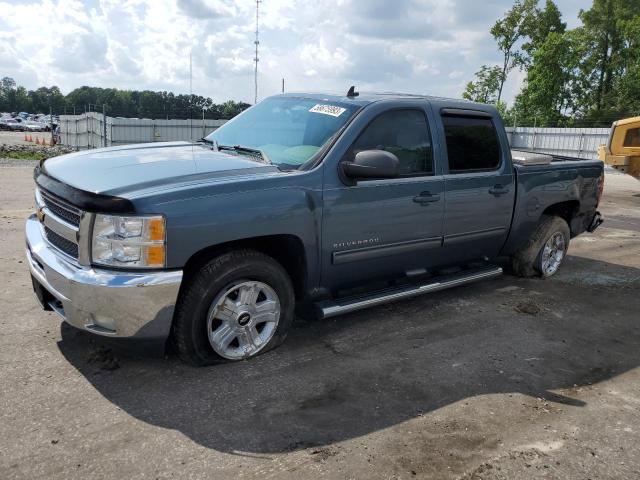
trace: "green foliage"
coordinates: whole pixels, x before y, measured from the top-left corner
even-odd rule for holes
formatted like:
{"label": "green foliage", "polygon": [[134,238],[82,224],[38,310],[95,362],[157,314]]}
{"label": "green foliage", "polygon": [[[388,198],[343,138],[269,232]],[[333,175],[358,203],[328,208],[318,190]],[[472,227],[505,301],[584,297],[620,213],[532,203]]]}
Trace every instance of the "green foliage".
{"label": "green foliage", "polygon": [[[578,103],[580,113],[586,117],[594,119],[624,111],[637,110],[638,102],[637,98],[630,98],[628,89],[636,76],[639,63],[639,55],[638,22],[640,18],[640,0],[594,0],[591,9],[579,12],[583,25],[579,29],[583,36],[586,46],[583,60],[580,66],[580,71],[583,87]],[[626,103],[621,105],[621,100]],[[631,102],[630,106],[625,102]]]}
{"label": "green foliage", "polygon": [[516,98],[513,114],[520,118],[521,122],[534,122],[541,126],[561,125],[566,116],[575,113],[575,97],[579,89],[580,78],[577,74],[582,47],[579,32],[569,32],[563,33],[551,32],[544,41],[533,53],[531,65],[527,72],[527,77],[522,89]]}
{"label": "green foliage", "polygon": [[503,55],[503,62],[497,96],[497,101],[500,101],[504,84],[510,71],[517,66],[522,65],[524,61],[521,53],[515,48],[517,43],[526,35],[526,31],[529,24],[528,18],[532,15],[538,0],[516,0],[513,7],[505,13],[504,17],[496,22],[491,29],[491,33],[496,41],[498,48]]}
{"label": "green foliage", "polygon": [[563,23],[561,14],[555,3],[551,0],[546,0],[545,5],[543,9],[538,8],[537,3],[531,7],[525,16],[522,29],[524,40],[521,57],[525,65],[529,65],[535,53],[545,42],[548,36],[552,33],[564,33],[566,30],[566,23]]}
{"label": "green foliage", "polygon": [[549,126],[606,126],[616,119],[640,114],[640,0],[594,0],[590,9],[581,11],[579,15],[583,25],[568,31],[555,2],[546,0],[542,9],[538,0],[516,0],[513,7],[490,30],[504,59],[501,68],[502,76],[497,96],[491,90],[495,85],[494,79],[488,75],[490,67],[484,66],[476,75],[476,79],[468,84],[463,97],[494,104],[500,101],[503,84],[511,70],[516,67],[526,70],[526,79],[512,107],[503,113],[510,123]]}
{"label": "green foliage", "polygon": [[483,65],[479,71],[475,75],[477,80],[468,82],[462,98],[477,102],[494,104],[498,102],[499,91],[503,76],[503,72],[501,66],[491,66]]}
{"label": "green foliage", "polygon": [[230,100],[222,104],[215,104],[211,98],[194,95],[176,95],[170,92],[124,90],[83,86],[72,91],[65,96],[61,92],[58,87],[42,87],[28,92],[24,87],[18,86],[13,79],[6,77],[0,80],[0,111],[16,112],[23,111],[34,113],[49,113],[50,109],[57,114],[83,113],[85,109],[102,111],[102,105],[105,105],[106,113],[111,116],[146,118],[170,118],[175,119],[202,118],[203,114],[207,119],[229,119],[248,108],[249,104]]}

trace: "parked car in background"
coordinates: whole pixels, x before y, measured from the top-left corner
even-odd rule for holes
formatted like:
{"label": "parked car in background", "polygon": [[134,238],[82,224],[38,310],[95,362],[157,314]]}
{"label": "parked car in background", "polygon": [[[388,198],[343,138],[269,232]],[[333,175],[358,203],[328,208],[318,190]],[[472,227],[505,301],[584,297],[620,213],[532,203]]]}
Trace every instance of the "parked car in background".
{"label": "parked car in background", "polygon": [[24,130],[26,131],[37,132],[43,132],[47,130],[47,128],[45,124],[40,122],[29,120],[22,122]]}
{"label": "parked car in background", "polygon": [[512,152],[501,118],[494,106],[444,98],[396,94],[356,94],[352,88],[346,96],[323,94],[280,95],[263,100],[197,143],[179,142],[141,144],[79,152],[49,159],[35,169],[37,211],[26,221],[26,253],[35,293],[43,308],[57,311],[71,326],[140,346],[164,346],[168,338],[182,360],[197,365],[250,358],[283,342],[293,321],[294,306],[323,318],[500,275],[503,269],[495,261],[503,257],[516,275],[549,277],[558,271],[573,237],[595,229],[603,222],[597,208],[603,190],[604,174],[602,161]]}
{"label": "parked car in background", "polygon": [[16,118],[10,118],[5,121],[6,128],[7,130],[16,131],[24,131],[24,127],[22,119]]}

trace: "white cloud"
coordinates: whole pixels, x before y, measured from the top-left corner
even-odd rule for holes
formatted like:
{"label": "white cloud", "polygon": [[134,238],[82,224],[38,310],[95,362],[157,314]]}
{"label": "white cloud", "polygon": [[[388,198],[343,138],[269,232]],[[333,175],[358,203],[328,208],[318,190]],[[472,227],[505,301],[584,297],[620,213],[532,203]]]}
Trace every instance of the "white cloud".
{"label": "white cloud", "polygon": [[[193,56],[193,91],[221,102],[230,98],[251,102],[253,98],[253,72],[255,13],[255,0],[30,0],[26,3],[0,0],[0,76],[11,76],[28,88],[56,84],[65,92],[83,85],[136,89],[171,90],[179,94],[188,92],[189,53]],[[355,83],[360,90],[398,90],[460,97],[464,85],[482,65],[500,62],[500,56],[488,31],[491,25],[512,4],[511,0],[350,0],[266,0],[261,3],[260,86],[259,97],[278,93],[284,76],[288,90],[343,91]],[[508,85],[508,99],[516,93],[522,76],[514,74]],[[559,5],[575,15],[577,0],[562,0]]]}

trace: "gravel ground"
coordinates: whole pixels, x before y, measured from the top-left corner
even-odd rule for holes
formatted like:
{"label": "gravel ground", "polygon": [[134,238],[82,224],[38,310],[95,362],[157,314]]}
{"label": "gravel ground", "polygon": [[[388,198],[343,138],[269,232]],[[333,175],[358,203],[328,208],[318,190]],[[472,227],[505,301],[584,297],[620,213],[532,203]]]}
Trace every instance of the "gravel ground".
{"label": "gravel ground", "polygon": [[[24,132],[0,131],[0,144],[15,145],[33,145],[37,136],[40,139],[46,139],[48,142],[51,138],[51,132]],[[24,139],[25,135],[32,135],[33,142],[25,142]]]}
{"label": "gravel ground", "polygon": [[595,233],[572,240],[569,256],[560,273],[550,280],[526,280],[507,276],[322,322],[298,322],[284,346],[252,361],[201,369],[186,367],[173,358],[158,360],[116,355],[36,306],[23,256],[23,220],[33,209],[31,167],[0,167],[0,329],[0,478],[59,479],[111,478],[378,479],[404,478],[473,479],[613,479],[640,478],[640,183],[623,175],[608,175],[602,209],[608,221]]}
{"label": "gravel ground", "polygon": [[[38,160],[22,160],[7,158],[0,158],[0,167],[29,167],[34,168],[38,164]],[[6,172],[0,171],[0,175],[10,175]]]}

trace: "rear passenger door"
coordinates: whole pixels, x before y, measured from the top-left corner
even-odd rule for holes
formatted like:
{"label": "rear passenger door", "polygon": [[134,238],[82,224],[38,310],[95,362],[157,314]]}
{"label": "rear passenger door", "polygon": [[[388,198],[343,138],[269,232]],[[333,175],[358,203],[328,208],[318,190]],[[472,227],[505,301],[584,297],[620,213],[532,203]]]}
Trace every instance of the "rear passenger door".
{"label": "rear passenger door", "polygon": [[501,139],[499,133],[504,131],[501,124],[498,129],[491,115],[480,111],[456,109],[442,109],[440,113],[447,160],[446,165],[445,184],[444,251],[460,261],[497,256],[508,234],[513,212],[515,193],[514,177],[506,135]]}

